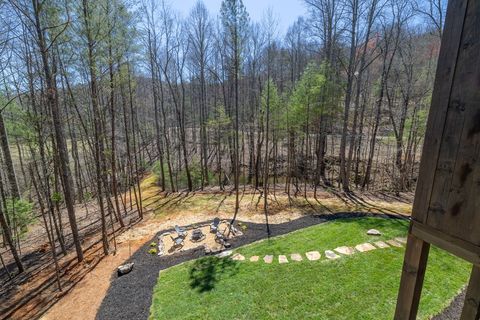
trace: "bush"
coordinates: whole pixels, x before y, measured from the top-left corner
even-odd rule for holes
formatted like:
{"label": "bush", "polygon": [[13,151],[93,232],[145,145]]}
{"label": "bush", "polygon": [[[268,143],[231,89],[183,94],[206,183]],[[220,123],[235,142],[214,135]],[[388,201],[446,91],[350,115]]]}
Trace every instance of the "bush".
{"label": "bush", "polygon": [[152,255],[153,255],[157,254],[157,249],[155,248],[150,248],[152,249],[148,250],[148,253]]}
{"label": "bush", "polygon": [[28,230],[28,226],[36,220],[33,211],[33,203],[27,201],[22,199],[6,198],[6,213],[10,222],[11,222],[12,226],[16,226],[18,229],[20,237],[24,235]]}

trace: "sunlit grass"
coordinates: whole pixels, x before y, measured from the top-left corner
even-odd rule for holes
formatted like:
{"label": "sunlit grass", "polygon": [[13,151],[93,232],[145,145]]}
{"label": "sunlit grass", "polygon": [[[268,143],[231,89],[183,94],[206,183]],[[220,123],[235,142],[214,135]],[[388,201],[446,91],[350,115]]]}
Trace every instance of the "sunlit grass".
{"label": "sunlit grass", "polygon": [[[205,258],[180,265],[161,272],[155,289],[150,319],[360,319],[392,319],[397,295],[404,252],[404,248],[389,248],[346,256],[334,261],[328,261],[323,258],[319,261],[305,261],[282,264],[275,262],[271,264],[233,261],[214,257]],[[407,233],[407,222],[398,220],[384,220],[380,218],[361,218],[334,221],[304,229],[287,235],[263,241],[237,249],[248,258],[252,255],[302,253],[311,250],[321,251],[343,245],[351,245],[379,239],[367,236],[364,231],[374,226],[383,232],[382,240]],[[420,308],[419,319],[426,319],[442,310],[468,280],[470,265],[442,251],[432,248]]]}

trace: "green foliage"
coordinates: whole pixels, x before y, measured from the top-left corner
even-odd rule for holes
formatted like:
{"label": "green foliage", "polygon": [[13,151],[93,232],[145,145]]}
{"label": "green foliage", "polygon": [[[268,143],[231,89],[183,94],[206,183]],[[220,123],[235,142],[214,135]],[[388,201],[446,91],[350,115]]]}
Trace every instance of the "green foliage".
{"label": "green foliage", "polygon": [[272,78],[268,79],[264,87],[265,89],[262,94],[261,98],[262,106],[262,111],[266,112],[265,111],[267,107],[267,103],[269,103],[269,106],[270,112],[274,113],[280,106],[280,99],[277,88]]}
{"label": "green foliage", "polygon": [[51,200],[56,203],[59,203],[63,201],[63,195],[59,192],[53,192],[51,196]]}
{"label": "green foliage", "polygon": [[19,232],[20,237],[24,235],[28,230],[29,225],[35,222],[35,218],[33,210],[33,203],[27,201],[22,199],[7,198],[5,203],[6,209],[6,214],[10,222],[11,227],[17,227]]}
{"label": "green foliage", "polygon": [[148,250],[148,253],[152,255],[158,254],[156,253],[158,252],[156,248],[152,248]]}
{"label": "green foliage", "polygon": [[221,5],[220,12],[225,37],[227,41],[230,52],[230,57],[236,60],[239,65],[242,48],[247,37],[249,24],[249,16],[242,0],[223,0]]}
{"label": "green foliage", "polygon": [[154,248],[158,245],[154,242],[151,242],[149,246],[153,248]]}
{"label": "green foliage", "polygon": [[314,124],[320,117],[333,114],[338,111],[338,102],[340,98],[340,89],[333,81],[329,81],[327,77],[329,70],[325,64],[319,67],[311,62],[306,68],[295,88],[290,98],[288,107],[288,111],[285,115],[285,121],[288,121],[289,126],[295,130],[300,130],[308,124]]}
{"label": "green foliage", "polygon": [[222,106],[217,106],[213,112],[213,115],[208,119],[207,123],[207,127],[211,128],[212,129],[224,130],[230,127],[231,121],[230,117],[227,114],[224,106],[220,105]]}
{"label": "green foliage", "polygon": [[[7,132],[10,137],[15,137],[21,140],[26,141],[24,140],[32,141],[35,136],[34,127],[31,125],[35,119],[34,119],[14,101],[11,101],[3,112],[4,117],[5,125]],[[8,103],[7,99],[0,94],[0,107],[4,106]]]}

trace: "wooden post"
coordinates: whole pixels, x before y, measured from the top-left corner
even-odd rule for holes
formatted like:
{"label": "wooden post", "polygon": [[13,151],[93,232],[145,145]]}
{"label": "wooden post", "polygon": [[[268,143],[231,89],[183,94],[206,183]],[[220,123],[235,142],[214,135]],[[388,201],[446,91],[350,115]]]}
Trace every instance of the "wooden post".
{"label": "wooden post", "polygon": [[480,266],[473,266],[469,285],[466,294],[464,305],[461,317],[461,320],[480,320]]}
{"label": "wooden post", "polygon": [[402,272],[400,288],[398,297],[394,320],[412,320],[416,319],[423,283],[429,252],[430,244],[410,233],[409,232],[407,243],[404,262]]}

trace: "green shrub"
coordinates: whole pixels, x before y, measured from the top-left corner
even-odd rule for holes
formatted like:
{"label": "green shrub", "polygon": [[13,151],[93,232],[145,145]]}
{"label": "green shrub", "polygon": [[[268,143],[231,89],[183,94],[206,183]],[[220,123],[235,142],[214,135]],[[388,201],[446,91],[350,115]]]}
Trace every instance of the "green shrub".
{"label": "green shrub", "polygon": [[148,250],[148,253],[152,255],[158,254],[157,253],[157,249],[156,248],[152,248]]}
{"label": "green shrub", "polygon": [[28,226],[36,221],[33,211],[33,203],[29,202],[26,200],[21,199],[7,198],[6,201],[6,213],[10,222],[18,228],[20,238],[28,231]]}

